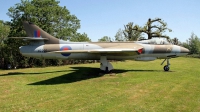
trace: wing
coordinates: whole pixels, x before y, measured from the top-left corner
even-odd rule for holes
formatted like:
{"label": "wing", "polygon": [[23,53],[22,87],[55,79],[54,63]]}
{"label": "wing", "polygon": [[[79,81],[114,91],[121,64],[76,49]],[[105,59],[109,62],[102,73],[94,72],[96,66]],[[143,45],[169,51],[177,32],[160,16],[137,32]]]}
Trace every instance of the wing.
{"label": "wing", "polygon": [[46,38],[36,37],[7,37],[10,38],[15,39],[19,39],[32,40],[50,40]]}
{"label": "wing", "polygon": [[98,49],[82,50],[68,50],[58,51],[48,52],[51,53],[88,53],[99,54],[104,55],[102,54],[106,55],[110,55],[123,56],[128,56],[137,55],[142,53],[143,48],[135,49],[124,49],[114,48],[116,49],[112,48],[104,48],[106,49],[101,48],[103,49]]}

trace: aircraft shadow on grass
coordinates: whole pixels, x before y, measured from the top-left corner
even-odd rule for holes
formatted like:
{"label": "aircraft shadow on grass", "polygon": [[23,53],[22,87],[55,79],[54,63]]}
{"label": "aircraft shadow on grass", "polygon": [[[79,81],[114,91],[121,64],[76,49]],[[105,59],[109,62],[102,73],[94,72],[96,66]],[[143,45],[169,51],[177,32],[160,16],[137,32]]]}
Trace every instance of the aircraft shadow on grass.
{"label": "aircraft shadow on grass", "polygon": [[[72,72],[68,73],[61,75],[60,76],[48,79],[33,83],[27,85],[53,85],[67,83],[71,83],[75,82],[89,79],[93,78],[97,78],[102,76],[105,74],[100,74],[100,72],[99,68],[87,67],[72,67],[71,66],[72,70],[66,70],[56,71],[48,72],[32,73],[15,72],[13,72],[6,74],[0,75],[0,76],[4,76],[21,75],[40,75],[48,73],[56,73],[54,74],[61,72],[70,71]],[[120,69],[116,69],[111,72],[115,74],[124,73],[129,71],[138,72],[164,72],[161,70],[126,70]]]}
{"label": "aircraft shadow on grass", "polygon": [[37,72],[39,73],[35,72],[31,73],[17,72],[8,72],[10,73],[0,75],[1,76],[8,76],[21,75],[37,75],[41,74],[52,73],[65,72],[66,71],[66,72],[71,70],[61,70],[62,71],[58,71],[46,72]]}
{"label": "aircraft shadow on grass", "polygon": [[[100,72],[99,68],[85,67],[70,67],[73,68],[72,72],[65,74],[64,74],[60,76],[45,80],[29,84],[27,85],[53,85],[67,83],[71,83],[79,81],[86,80],[94,78],[97,78],[102,76],[106,74],[100,74]],[[116,69],[112,72],[116,74],[120,73],[124,73],[130,71],[142,71],[140,72],[144,71],[155,72],[159,72],[156,70],[128,70]]]}

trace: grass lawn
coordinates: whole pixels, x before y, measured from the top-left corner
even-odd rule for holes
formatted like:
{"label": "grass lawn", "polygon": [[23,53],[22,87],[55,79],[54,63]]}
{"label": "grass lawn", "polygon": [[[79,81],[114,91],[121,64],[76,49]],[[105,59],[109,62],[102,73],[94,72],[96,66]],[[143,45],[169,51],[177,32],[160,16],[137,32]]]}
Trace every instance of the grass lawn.
{"label": "grass lawn", "polygon": [[55,111],[60,112],[91,111],[91,112],[98,111],[102,112],[107,111],[113,112],[116,111],[128,111],[126,112],[135,111],[167,111],[171,112],[184,111],[186,112],[191,111],[200,111],[200,59],[190,58],[184,58],[182,57],[169,60],[171,64],[169,72],[164,72],[163,67],[159,64],[164,60],[159,60],[147,62],[132,61],[118,62],[112,62],[115,69],[115,75],[109,75],[109,74],[101,76],[98,74],[99,68],[99,63],[72,65],[56,67],[34,68],[11,70],[0,70],[0,111],[6,112],[13,111],[33,111],[46,112]]}

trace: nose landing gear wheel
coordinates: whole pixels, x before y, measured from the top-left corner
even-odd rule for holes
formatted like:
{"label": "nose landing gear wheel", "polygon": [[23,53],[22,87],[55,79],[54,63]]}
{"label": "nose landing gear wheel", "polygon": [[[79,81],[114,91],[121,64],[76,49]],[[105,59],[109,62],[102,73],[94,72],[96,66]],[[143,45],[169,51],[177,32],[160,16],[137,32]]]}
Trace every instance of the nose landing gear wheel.
{"label": "nose landing gear wheel", "polygon": [[163,71],[169,71],[170,67],[169,59],[165,59],[161,64],[162,66],[164,62],[167,61],[167,65],[165,65],[163,69],[165,70]]}
{"label": "nose landing gear wheel", "polygon": [[170,67],[167,65],[165,65],[163,69],[165,70],[163,71],[169,71]]}

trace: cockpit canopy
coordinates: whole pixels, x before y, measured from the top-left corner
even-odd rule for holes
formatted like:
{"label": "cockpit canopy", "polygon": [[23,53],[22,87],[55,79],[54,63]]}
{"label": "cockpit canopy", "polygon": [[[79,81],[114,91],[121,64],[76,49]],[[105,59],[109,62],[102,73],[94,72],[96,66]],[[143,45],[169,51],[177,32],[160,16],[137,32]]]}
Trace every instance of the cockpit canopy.
{"label": "cockpit canopy", "polygon": [[145,40],[136,41],[136,43],[149,44],[155,44],[158,45],[156,44],[161,45],[167,45],[172,44],[168,42],[166,38],[151,38],[153,39]]}

